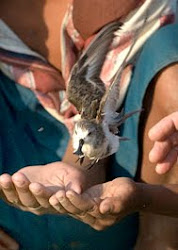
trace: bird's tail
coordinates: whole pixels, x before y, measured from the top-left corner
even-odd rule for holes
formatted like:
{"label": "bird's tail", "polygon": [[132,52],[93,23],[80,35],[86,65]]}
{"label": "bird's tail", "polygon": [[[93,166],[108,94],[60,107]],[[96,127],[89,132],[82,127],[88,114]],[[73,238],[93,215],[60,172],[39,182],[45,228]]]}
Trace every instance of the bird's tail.
{"label": "bird's tail", "polygon": [[141,113],[143,110],[144,109],[140,109],[132,111],[128,113],[124,114],[124,110],[122,108],[122,111],[120,113],[116,112],[115,112],[113,116],[110,117],[109,126],[111,131],[116,131],[113,133],[117,133],[118,129],[128,118],[137,113]]}

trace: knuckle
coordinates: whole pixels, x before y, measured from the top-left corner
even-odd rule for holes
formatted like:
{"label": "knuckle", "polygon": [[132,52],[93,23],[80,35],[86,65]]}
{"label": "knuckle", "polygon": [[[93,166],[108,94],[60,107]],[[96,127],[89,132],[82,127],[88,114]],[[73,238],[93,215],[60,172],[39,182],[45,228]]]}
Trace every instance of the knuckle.
{"label": "knuckle", "polygon": [[171,137],[171,143],[173,147],[177,146],[178,144],[178,133],[174,133]]}
{"label": "knuckle", "polygon": [[88,216],[86,212],[81,211],[81,212],[78,213],[78,217],[79,216],[84,219],[85,218],[89,217]]}

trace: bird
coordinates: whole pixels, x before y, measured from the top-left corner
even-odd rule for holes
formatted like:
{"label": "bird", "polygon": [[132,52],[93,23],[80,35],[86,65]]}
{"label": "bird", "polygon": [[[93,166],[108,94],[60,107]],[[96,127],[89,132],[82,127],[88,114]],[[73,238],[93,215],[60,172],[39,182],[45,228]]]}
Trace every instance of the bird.
{"label": "bird", "polygon": [[110,23],[100,30],[88,47],[84,50],[77,61],[72,68],[66,91],[68,100],[75,106],[81,117],[75,122],[72,138],[73,149],[74,149],[73,153],[77,155],[81,165],[86,157],[91,160],[91,167],[100,160],[105,158],[117,152],[121,140],[127,140],[127,138],[123,138],[119,136],[119,128],[121,124],[125,122],[125,120],[134,114],[140,112],[140,110],[136,110],[124,115],[124,111],[118,112],[116,104],[119,96],[119,86],[118,82],[120,81],[121,73],[125,65],[125,61],[131,51],[132,45],[125,59],[113,80],[111,85],[107,90],[100,76],[101,70],[108,51],[115,36],[115,32],[122,29],[122,23],[117,20]]}

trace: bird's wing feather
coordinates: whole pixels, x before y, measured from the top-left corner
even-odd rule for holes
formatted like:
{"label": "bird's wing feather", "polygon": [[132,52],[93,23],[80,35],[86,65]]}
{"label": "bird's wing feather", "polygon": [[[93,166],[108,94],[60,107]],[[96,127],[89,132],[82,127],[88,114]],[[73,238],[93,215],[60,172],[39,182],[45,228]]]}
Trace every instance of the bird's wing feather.
{"label": "bird's wing feather", "polygon": [[119,84],[121,79],[121,75],[128,62],[128,59],[132,50],[134,46],[137,41],[137,39],[142,31],[145,25],[147,19],[147,15],[146,13],[142,27],[136,33],[133,40],[132,44],[128,50],[128,51],[124,59],[122,64],[119,68],[113,80],[111,85],[106,92],[101,101],[97,116],[96,118],[98,122],[102,122],[102,120],[108,121],[116,118],[116,114],[118,114],[116,111],[116,107],[117,101],[119,97]]}
{"label": "bird's wing feather", "polygon": [[100,72],[110,45],[114,37],[114,32],[120,29],[121,25],[122,25],[118,20],[107,25],[103,28],[101,30],[95,37],[91,43],[89,45],[83,52],[80,57],[77,63],[78,65],[78,74],[80,75],[84,73],[82,72],[86,72],[86,78],[87,80],[99,78]]}
{"label": "bird's wing feather", "polygon": [[[71,73],[67,88],[67,95],[68,99],[77,109],[81,114],[83,118],[96,118],[96,113],[98,110],[100,101],[105,93],[105,86],[100,77],[100,72],[102,68],[105,58],[113,39],[115,35],[114,32],[120,29],[121,23],[116,21],[107,25],[103,28],[98,33],[93,40],[86,49],[85,49],[76,63],[73,67]],[[95,111],[90,113],[92,107],[91,102],[95,107]]]}

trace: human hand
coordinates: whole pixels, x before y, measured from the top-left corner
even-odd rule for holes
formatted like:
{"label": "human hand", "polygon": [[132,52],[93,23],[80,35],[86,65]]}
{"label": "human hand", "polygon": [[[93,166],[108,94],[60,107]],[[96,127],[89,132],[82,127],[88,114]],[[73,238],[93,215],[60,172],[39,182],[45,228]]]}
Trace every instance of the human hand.
{"label": "human hand", "polygon": [[178,155],[178,112],[174,112],[164,118],[149,130],[149,137],[154,143],[154,145],[151,151],[150,150],[149,158],[152,163],[156,163],[156,172],[159,174],[163,174],[169,171],[173,166],[176,163]]}
{"label": "human hand", "polygon": [[0,249],[3,250],[18,250],[19,248],[19,244],[5,232],[4,232],[2,228],[0,228]]}
{"label": "human hand", "polygon": [[139,210],[140,207],[142,207],[141,202],[139,191],[135,182],[128,178],[117,178],[112,181],[97,185],[90,188],[81,194],[78,194],[72,190],[69,190],[65,193],[58,192],[51,197],[49,201],[52,206],[59,212],[63,213],[63,209],[67,210],[70,215],[78,219],[92,227],[97,230],[102,230],[114,224],[127,215]]}
{"label": "human hand", "polygon": [[4,200],[10,204],[22,210],[31,212],[38,215],[46,213],[56,213],[56,210],[50,205],[49,201],[49,197],[53,194],[60,190],[63,192],[72,189],[77,193],[81,193],[86,184],[84,175],[82,171],[62,162],[56,162],[41,166],[32,166],[26,167],[22,169],[17,172],[12,176],[8,174],[4,174],[0,176],[0,185],[4,195]]}

